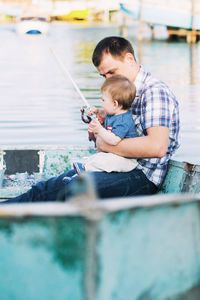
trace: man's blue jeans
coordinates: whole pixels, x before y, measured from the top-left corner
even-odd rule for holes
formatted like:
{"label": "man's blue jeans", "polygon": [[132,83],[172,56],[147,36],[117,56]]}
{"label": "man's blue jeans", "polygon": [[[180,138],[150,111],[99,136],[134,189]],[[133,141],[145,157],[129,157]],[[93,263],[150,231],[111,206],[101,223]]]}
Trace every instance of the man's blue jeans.
{"label": "man's blue jeans", "polygon": [[[135,169],[129,172],[114,172],[110,173],[102,172],[91,172],[92,177],[96,187],[98,197],[102,199],[114,197],[133,196],[144,195],[148,195],[156,193],[158,189],[152,182],[148,180],[141,170]],[[61,174],[60,176],[51,178],[46,181],[42,181],[38,183],[34,186],[27,192],[8,201],[11,203],[34,202],[53,201],[62,201],[67,200],[67,198],[71,196],[71,190],[70,186],[74,184],[78,177],[72,177],[75,173],[74,170],[70,170],[69,172]],[[68,180],[70,176],[72,179]]]}

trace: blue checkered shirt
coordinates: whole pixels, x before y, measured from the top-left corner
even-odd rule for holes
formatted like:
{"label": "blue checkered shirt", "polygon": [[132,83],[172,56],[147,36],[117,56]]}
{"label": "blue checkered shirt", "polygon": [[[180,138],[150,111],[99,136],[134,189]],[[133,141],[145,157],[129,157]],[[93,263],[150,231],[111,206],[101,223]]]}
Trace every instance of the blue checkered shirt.
{"label": "blue checkered shirt", "polygon": [[166,174],[169,159],[179,146],[178,136],[179,134],[179,107],[177,99],[167,85],[161,81],[155,78],[141,66],[134,83],[136,87],[136,97],[133,102],[132,109],[133,116],[135,123],[138,136],[143,136],[147,135],[147,129],[152,127],[161,126],[169,128],[169,144],[167,152],[165,156],[161,158],[146,158],[138,159],[139,164],[137,168],[142,170],[146,177],[156,185],[160,187]]}

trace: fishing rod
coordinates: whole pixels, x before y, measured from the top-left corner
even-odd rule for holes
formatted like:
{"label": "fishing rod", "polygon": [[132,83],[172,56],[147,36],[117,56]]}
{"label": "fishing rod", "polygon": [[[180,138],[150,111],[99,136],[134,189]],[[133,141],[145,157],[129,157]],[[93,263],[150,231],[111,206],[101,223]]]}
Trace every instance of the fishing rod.
{"label": "fishing rod", "polygon": [[81,109],[81,118],[84,123],[89,123],[92,121],[92,117],[88,116],[90,115],[85,114],[90,108],[90,106],[88,102],[84,96],[80,89],[72,77],[70,73],[66,67],[65,66],[63,62],[58,56],[55,52],[51,47],[49,47],[51,51],[52,54],[56,60],[58,64],[63,72],[65,76],[65,77],[69,78],[74,87],[81,99],[84,104],[84,105]]}

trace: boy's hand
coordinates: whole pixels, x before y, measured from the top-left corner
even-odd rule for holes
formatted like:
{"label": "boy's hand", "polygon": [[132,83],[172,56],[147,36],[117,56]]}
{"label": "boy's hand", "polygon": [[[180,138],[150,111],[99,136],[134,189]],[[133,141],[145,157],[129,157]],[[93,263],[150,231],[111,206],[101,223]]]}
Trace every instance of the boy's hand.
{"label": "boy's hand", "polygon": [[105,113],[103,109],[98,108],[94,107],[90,108],[90,109],[88,113],[88,116],[96,115],[97,118],[102,125],[104,122],[105,117]]}
{"label": "boy's hand", "polygon": [[102,127],[102,126],[98,119],[96,119],[92,120],[89,124],[88,129],[89,132],[93,132],[94,134],[98,134]]}
{"label": "boy's hand", "polygon": [[96,116],[98,114],[99,110],[99,109],[95,107],[91,107],[89,111],[88,112],[89,117],[90,116],[95,114]]}

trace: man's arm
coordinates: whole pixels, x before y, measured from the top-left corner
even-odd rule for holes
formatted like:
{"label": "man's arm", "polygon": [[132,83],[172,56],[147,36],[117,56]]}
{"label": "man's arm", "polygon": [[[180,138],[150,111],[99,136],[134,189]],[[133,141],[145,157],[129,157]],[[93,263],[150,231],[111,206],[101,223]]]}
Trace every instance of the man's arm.
{"label": "man's arm", "polygon": [[147,129],[147,136],[138,137],[134,138],[123,139],[118,145],[114,146],[109,145],[103,141],[100,137],[97,137],[96,145],[98,150],[101,151],[114,153],[124,157],[155,158],[153,157],[160,158],[166,154],[169,142],[169,127],[164,127],[158,126],[156,127],[152,127]]}

